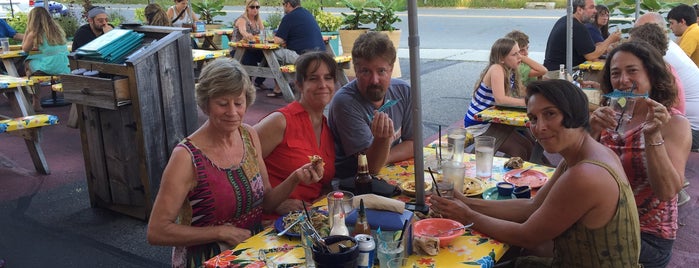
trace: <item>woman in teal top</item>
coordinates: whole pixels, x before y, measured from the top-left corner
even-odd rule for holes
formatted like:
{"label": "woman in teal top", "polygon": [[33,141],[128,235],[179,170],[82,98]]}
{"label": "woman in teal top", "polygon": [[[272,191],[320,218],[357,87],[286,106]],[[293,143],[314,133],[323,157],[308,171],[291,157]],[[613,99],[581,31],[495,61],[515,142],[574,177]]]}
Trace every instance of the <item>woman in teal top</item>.
{"label": "woman in teal top", "polygon": [[[39,53],[28,56],[25,65],[27,76],[35,75],[39,72],[48,75],[57,75],[70,73],[68,58],[68,50],[64,31],[52,18],[48,11],[43,8],[35,8],[29,11],[26,31],[24,39],[22,43],[22,51],[29,53],[31,50],[38,49]],[[40,105],[39,96],[39,92],[30,92],[32,95],[34,109],[38,111],[42,110]]]}
{"label": "woman in teal top", "polygon": [[46,9],[41,8],[31,9],[28,18],[27,27],[24,40],[22,44],[22,50],[27,53],[36,48],[39,50],[39,54],[34,54],[27,57],[28,67],[27,73],[34,73],[40,71],[48,75],[57,75],[70,73],[69,65],[67,56],[68,50],[64,31],[52,18]]}

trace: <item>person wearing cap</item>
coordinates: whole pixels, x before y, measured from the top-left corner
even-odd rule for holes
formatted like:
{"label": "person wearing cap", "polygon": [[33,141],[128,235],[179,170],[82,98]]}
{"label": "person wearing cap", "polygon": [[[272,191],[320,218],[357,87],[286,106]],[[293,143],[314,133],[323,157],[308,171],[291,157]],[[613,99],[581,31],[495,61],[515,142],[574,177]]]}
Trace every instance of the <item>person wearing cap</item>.
{"label": "person wearing cap", "polygon": [[82,25],[75,33],[72,45],[72,51],[74,51],[105,33],[110,32],[114,27],[108,23],[109,21],[108,15],[103,7],[94,7],[87,12],[88,20],[88,24]]}

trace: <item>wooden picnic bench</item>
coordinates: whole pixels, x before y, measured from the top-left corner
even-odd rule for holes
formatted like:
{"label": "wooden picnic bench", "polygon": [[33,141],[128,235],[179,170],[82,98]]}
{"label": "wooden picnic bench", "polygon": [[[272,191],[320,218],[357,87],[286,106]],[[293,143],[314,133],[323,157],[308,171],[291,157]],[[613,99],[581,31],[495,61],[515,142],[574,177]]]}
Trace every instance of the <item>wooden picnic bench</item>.
{"label": "wooden picnic bench", "polygon": [[40,144],[41,136],[41,128],[44,126],[54,125],[58,123],[58,117],[54,115],[41,114],[39,115],[35,114],[31,104],[26,99],[23,92],[25,87],[33,85],[31,80],[5,75],[0,75],[0,93],[4,93],[7,96],[13,111],[17,115],[11,116],[0,116],[0,133],[6,132],[18,135],[24,139],[34,165],[36,170],[42,174],[51,174]]}
{"label": "wooden picnic bench", "polygon": [[32,81],[35,94],[40,94],[40,90],[42,85],[47,85],[47,84],[51,86],[51,97],[47,98],[41,99],[41,107],[52,107],[70,105],[70,103],[65,101],[63,97],[58,96],[57,92],[62,92],[63,90],[61,81],[60,76],[54,76],[49,75],[45,76],[39,76],[21,77]]}

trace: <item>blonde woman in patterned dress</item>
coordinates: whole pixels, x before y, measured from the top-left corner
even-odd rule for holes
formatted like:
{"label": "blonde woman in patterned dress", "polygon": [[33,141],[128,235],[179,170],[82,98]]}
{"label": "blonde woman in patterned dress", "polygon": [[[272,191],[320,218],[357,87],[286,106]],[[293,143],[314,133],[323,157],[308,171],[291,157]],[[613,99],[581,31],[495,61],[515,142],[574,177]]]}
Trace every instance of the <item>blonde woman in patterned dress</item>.
{"label": "blonde woman in patterned dress", "polygon": [[311,184],[319,181],[324,171],[322,166],[313,167],[310,163],[302,166],[291,173],[286,180],[274,188],[270,185],[257,133],[252,127],[243,123],[243,115],[254,100],[255,92],[243,67],[235,59],[223,58],[211,62],[202,70],[196,90],[198,105],[209,119],[196,131],[176,146],[164,171],[160,187],[150,217],[147,236],[149,243],[156,245],[174,246],[172,263],[173,267],[200,267],[203,262],[220,253],[222,249],[230,248],[262,230],[261,219],[263,212],[271,212],[284,201],[299,183]]}

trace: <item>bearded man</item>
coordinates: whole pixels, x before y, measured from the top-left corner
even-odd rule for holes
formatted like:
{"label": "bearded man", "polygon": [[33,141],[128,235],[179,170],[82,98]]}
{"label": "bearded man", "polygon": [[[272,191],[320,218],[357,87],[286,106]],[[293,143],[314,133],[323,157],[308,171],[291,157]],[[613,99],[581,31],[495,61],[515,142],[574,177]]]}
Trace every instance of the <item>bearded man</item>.
{"label": "bearded man", "polygon": [[107,13],[103,7],[92,7],[87,13],[87,18],[88,24],[82,25],[75,33],[72,45],[72,51],[75,51],[79,48],[88,43],[107,32],[111,31],[114,27],[109,24],[109,19]]}
{"label": "bearded man", "polygon": [[410,85],[404,81],[391,78],[392,68],[397,57],[396,49],[386,34],[378,32],[369,32],[362,35],[356,40],[352,51],[353,65],[356,75],[355,79],[341,88],[332,99],[329,108],[329,125],[335,138],[336,166],[336,177],[342,179],[355,177],[357,168],[357,154],[361,152],[366,153],[370,174],[377,174],[381,168],[387,164],[408,159],[413,157],[413,113],[410,95]]}

